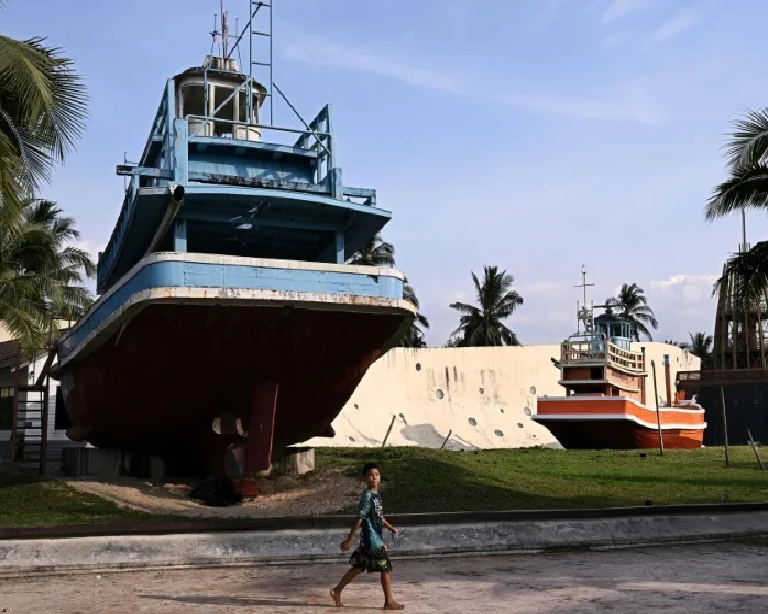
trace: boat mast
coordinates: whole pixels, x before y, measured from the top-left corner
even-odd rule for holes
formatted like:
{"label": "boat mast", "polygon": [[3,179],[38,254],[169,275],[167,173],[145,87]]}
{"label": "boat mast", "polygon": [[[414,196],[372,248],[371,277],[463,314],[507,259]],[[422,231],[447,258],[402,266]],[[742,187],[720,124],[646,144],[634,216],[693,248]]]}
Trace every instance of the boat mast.
{"label": "boat mast", "polygon": [[587,283],[586,278],[587,272],[586,265],[582,265],[582,284],[574,286],[574,287],[583,289],[583,302],[581,308],[577,300],[577,335],[581,332],[580,324],[584,323],[584,333],[587,334],[593,330],[593,310],[587,308],[587,296],[586,291],[587,287],[594,287],[595,283]]}

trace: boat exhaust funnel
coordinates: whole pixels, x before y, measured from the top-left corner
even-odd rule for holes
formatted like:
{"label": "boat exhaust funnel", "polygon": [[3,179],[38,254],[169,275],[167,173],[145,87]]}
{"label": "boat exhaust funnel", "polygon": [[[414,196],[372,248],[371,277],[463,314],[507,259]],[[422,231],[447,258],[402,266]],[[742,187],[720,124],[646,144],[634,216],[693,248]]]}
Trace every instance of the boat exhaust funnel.
{"label": "boat exhaust funnel", "polygon": [[185,194],[185,190],[184,186],[179,184],[171,183],[168,187],[170,192],[173,203],[180,203],[184,198]]}

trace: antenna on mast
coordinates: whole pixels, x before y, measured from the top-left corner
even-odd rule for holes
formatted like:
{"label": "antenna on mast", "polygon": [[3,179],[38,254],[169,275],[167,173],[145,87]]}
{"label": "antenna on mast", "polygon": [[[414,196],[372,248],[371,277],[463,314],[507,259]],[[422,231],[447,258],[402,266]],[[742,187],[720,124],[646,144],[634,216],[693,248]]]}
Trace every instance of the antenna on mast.
{"label": "antenna on mast", "polygon": [[220,6],[222,18],[221,20],[222,36],[222,58],[228,58],[228,23],[227,19],[228,17],[228,13],[224,12],[223,5],[223,0],[220,0]]}
{"label": "antenna on mast", "polygon": [[209,33],[212,37],[211,51],[210,55],[213,56],[213,54],[218,35],[219,35],[218,26],[218,14],[214,14],[214,26],[213,30]]}
{"label": "antenna on mast", "polygon": [[583,323],[585,333],[591,332],[592,328],[592,310],[587,308],[587,303],[586,288],[595,286],[595,283],[586,283],[586,276],[587,274],[586,265],[582,265],[582,284],[574,286],[577,288],[581,287],[583,290],[583,303],[580,309],[577,301],[577,316],[578,320],[577,325]]}

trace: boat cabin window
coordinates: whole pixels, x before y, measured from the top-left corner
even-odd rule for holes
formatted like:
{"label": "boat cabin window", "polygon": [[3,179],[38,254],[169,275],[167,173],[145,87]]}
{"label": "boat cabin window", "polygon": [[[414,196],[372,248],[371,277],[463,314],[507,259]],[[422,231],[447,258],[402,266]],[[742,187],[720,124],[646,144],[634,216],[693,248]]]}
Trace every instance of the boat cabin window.
{"label": "boat cabin window", "polygon": [[249,121],[247,118],[247,92],[241,91],[239,94],[239,121],[242,122],[257,124],[259,123],[258,115],[259,111],[258,106],[258,94],[254,92],[252,101],[253,107],[253,118]]}
{"label": "boat cabin window", "polygon": [[[215,118],[232,121],[235,117],[234,108],[235,98],[232,94],[233,88],[217,86],[214,88],[214,110],[218,109]],[[232,137],[234,125],[224,122],[214,122],[214,135],[220,137],[227,136]]]}
{"label": "boat cabin window", "polygon": [[183,96],[183,111],[182,116],[186,117],[190,115],[196,115],[201,116],[205,115],[205,93],[203,85],[189,85],[182,88]]}

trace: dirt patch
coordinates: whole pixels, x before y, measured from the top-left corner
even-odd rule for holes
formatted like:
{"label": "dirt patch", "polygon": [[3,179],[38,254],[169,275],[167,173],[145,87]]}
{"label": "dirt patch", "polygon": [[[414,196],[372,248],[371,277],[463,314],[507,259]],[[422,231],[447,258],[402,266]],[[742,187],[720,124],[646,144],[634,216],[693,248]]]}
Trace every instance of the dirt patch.
{"label": "dirt patch", "polygon": [[131,478],[121,478],[108,481],[66,481],[75,489],[100,496],[126,507],[155,514],[218,518],[308,516],[337,513],[357,504],[364,485],[359,479],[344,475],[341,469],[325,469],[311,472],[303,476],[287,476],[263,480],[261,486],[263,495],[255,500],[238,505],[222,508],[206,506],[188,497],[195,482],[168,483],[158,487],[144,480]]}

